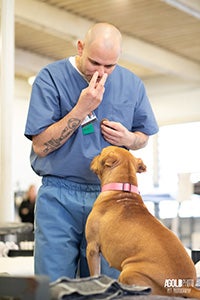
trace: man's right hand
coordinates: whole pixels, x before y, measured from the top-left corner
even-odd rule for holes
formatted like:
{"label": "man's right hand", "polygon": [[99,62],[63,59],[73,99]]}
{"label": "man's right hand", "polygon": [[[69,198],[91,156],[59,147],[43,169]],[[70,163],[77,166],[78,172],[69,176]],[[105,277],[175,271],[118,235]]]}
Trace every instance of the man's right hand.
{"label": "man's right hand", "polygon": [[81,115],[85,115],[85,116],[89,114],[99,106],[103,98],[104,90],[105,92],[105,88],[104,86],[108,75],[105,73],[100,80],[99,82],[98,79],[98,72],[96,71],[93,75],[89,84],[87,88],[83,89],[81,93],[78,101],[76,107],[80,112]]}

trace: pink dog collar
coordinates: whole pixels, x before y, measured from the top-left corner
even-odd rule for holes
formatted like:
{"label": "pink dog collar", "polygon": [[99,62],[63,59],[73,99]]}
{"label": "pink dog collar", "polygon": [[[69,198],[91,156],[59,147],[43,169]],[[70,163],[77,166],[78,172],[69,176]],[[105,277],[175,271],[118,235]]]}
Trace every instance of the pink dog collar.
{"label": "pink dog collar", "polygon": [[139,194],[138,187],[129,183],[108,183],[103,186],[101,190],[102,192],[112,190],[117,190],[130,192]]}

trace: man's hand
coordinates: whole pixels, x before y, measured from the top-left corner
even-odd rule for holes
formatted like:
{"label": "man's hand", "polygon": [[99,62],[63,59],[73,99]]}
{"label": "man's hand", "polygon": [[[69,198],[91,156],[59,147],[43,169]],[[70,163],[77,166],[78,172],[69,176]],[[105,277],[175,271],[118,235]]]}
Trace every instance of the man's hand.
{"label": "man's hand", "polygon": [[98,72],[96,71],[93,75],[93,76],[87,88],[83,89],[81,93],[78,101],[76,107],[80,112],[81,115],[87,115],[97,108],[101,102],[104,94],[105,88],[104,86],[108,75],[105,73],[102,78],[98,82]]}
{"label": "man's hand", "polygon": [[101,129],[103,137],[104,135],[105,140],[109,142],[111,144],[117,146],[125,146],[126,148],[134,150],[139,149],[143,147],[147,144],[148,140],[148,136],[141,132],[131,132],[119,122],[116,122],[105,120],[101,123]]}

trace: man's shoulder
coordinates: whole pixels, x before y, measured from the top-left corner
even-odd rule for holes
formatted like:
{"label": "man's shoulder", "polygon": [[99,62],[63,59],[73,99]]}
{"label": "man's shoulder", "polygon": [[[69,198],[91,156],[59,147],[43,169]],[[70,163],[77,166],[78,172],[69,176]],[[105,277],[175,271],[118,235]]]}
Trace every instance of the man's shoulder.
{"label": "man's shoulder", "polygon": [[51,63],[50,63],[42,68],[38,74],[37,78],[42,78],[46,77],[46,81],[49,76],[50,74],[50,77],[56,79],[54,78],[60,79],[58,78],[63,78],[63,76],[67,76],[68,73],[69,75],[73,67],[69,61],[70,60],[66,58],[64,59],[58,60]]}
{"label": "man's shoulder", "polygon": [[135,73],[134,72],[134,71],[127,68],[121,65],[117,65],[113,73],[114,74],[117,76],[121,76],[125,78],[127,79],[125,80],[130,80],[138,83],[142,82],[142,79]]}
{"label": "man's shoulder", "polygon": [[71,65],[69,61],[70,60],[66,58],[64,59],[58,60],[51,63],[50,63],[43,68],[44,69],[52,70],[56,69],[60,69],[59,70],[63,68],[70,67]]}

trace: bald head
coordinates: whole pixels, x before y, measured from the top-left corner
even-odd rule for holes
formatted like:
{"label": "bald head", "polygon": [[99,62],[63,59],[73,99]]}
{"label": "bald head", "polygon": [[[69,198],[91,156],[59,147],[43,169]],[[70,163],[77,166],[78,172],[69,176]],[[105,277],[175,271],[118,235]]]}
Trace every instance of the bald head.
{"label": "bald head", "polygon": [[121,50],[121,40],[122,40],[120,31],[114,26],[110,24],[106,23],[97,23],[90,28],[85,37],[84,41],[85,47],[90,47],[94,44],[102,45],[104,47],[109,50],[112,49],[117,46],[120,52]]}
{"label": "bald head", "polygon": [[84,40],[79,40],[77,44],[78,55],[76,58],[76,65],[79,70],[85,77],[89,82],[96,71],[98,72],[98,82],[102,77],[106,73],[111,74],[117,64],[121,54],[121,40],[122,40],[120,31],[114,26],[110,24],[106,23],[97,23],[90,28],[86,34]]}

